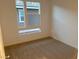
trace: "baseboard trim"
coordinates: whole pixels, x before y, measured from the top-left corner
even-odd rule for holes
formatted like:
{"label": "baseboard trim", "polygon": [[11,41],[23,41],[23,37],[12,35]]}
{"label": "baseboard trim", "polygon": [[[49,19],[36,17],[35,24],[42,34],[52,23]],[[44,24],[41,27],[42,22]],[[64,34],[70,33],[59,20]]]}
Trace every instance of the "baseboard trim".
{"label": "baseboard trim", "polygon": [[56,40],[68,46],[73,48],[78,51],[78,49],[72,46],[65,43],[61,41],[56,39],[56,38],[51,37],[51,38]]}
{"label": "baseboard trim", "polygon": [[8,47],[14,46],[24,44],[28,43],[27,44],[38,41],[45,40],[48,38],[48,39],[52,39],[52,37],[48,36],[49,37],[45,37],[34,40],[29,41],[20,43],[15,44],[7,46],[5,46],[5,48]]}

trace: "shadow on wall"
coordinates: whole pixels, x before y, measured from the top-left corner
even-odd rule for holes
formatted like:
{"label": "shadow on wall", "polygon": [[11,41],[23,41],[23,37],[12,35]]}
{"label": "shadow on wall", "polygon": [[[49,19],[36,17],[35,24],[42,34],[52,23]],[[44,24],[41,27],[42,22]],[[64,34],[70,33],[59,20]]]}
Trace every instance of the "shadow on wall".
{"label": "shadow on wall", "polygon": [[69,10],[73,12],[73,13],[77,13],[78,9],[78,1],[76,0],[58,0],[60,1],[54,0],[53,2],[53,6],[58,6],[66,10]]}
{"label": "shadow on wall", "polygon": [[77,9],[77,0],[55,0],[51,3],[53,4],[52,11],[52,23],[53,21],[52,26],[52,36],[55,36],[53,37],[73,47],[77,48],[78,42],[77,44],[78,40],[77,35],[78,31],[77,26],[78,28],[78,22],[77,24],[78,20],[77,17],[78,19],[77,12],[78,14]]}

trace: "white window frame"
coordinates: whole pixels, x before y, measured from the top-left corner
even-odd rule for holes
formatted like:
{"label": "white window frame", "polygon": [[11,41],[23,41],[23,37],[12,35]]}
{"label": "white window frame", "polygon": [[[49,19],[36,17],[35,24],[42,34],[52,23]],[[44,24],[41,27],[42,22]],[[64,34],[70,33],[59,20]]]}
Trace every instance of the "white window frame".
{"label": "white window frame", "polygon": [[[19,30],[23,30],[26,29],[24,30],[36,28],[35,26],[29,25],[29,20],[28,16],[27,12],[28,14],[27,9],[27,3],[26,5],[27,1],[25,0],[23,0],[24,8],[23,6],[24,12],[24,21],[21,21],[21,17],[20,19],[21,16],[19,14],[19,19],[20,17],[19,22],[24,22],[24,26],[20,27],[19,26]],[[40,28],[40,24],[39,27],[37,28]],[[29,2],[31,2],[30,0]],[[19,11],[19,13],[20,13],[20,12]],[[40,14],[40,13],[39,12],[39,14]],[[41,18],[40,19],[41,21]]]}
{"label": "white window frame", "polygon": [[[21,15],[19,15],[19,22],[26,22],[24,21],[26,20],[22,21],[21,19]],[[21,14],[21,12],[18,13]],[[20,11],[22,10],[17,10]]]}

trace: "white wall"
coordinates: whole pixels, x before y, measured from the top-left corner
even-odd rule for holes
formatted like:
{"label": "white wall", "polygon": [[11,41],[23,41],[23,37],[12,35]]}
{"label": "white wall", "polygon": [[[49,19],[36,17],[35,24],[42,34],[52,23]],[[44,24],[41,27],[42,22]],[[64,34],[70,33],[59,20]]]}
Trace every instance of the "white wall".
{"label": "white wall", "polygon": [[78,22],[77,17],[77,0],[41,0],[41,26],[40,26],[42,30],[42,32],[40,33],[36,33],[28,35],[19,36],[18,34],[18,30],[16,17],[15,13],[16,15],[16,11],[14,3],[15,3],[15,0],[1,0],[0,3],[0,16],[1,14],[0,18],[1,17],[0,21],[1,19],[1,24],[2,28],[3,36],[5,46],[10,46],[8,45],[16,44],[24,42],[26,42],[37,39],[45,37],[50,36],[51,33],[51,36],[58,40],[63,42],[67,44],[76,48],[77,48],[77,43],[78,45],[77,40],[78,42],[77,35],[77,20]]}
{"label": "white wall", "polygon": [[3,42],[2,34],[1,27],[1,23],[0,25],[0,59],[5,59],[4,47]]}
{"label": "white wall", "polygon": [[14,6],[15,3],[15,0],[1,0],[0,3],[0,7],[1,5],[0,9],[1,13],[0,12],[1,17],[0,21],[1,19],[1,24],[3,31],[2,29],[3,35],[3,37],[5,46],[10,46],[8,45],[16,44],[29,41],[41,38],[46,37],[50,35],[49,30],[50,32],[49,25],[50,27],[49,23],[50,25],[49,20],[49,16],[50,18],[49,14],[48,10],[49,12],[49,7],[48,0],[41,0],[41,26],[40,26],[42,30],[42,32],[40,33],[36,33],[28,35],[19,36],[18,33],[17,21],[16,14],[15,4]]}
{"label": "white wall", "polygon": [[78,18],[77,13],[77,0],[52,0],[52,6],[51,4],[52,10],[52,37],[53,37],[58,40],[63,42],[73,47],[77,48],[78,44],[78,40],[77,35],[78,31],[77,33],[78,29],[77,31],[78,22],[77,24],[78,21],[77,16]]}

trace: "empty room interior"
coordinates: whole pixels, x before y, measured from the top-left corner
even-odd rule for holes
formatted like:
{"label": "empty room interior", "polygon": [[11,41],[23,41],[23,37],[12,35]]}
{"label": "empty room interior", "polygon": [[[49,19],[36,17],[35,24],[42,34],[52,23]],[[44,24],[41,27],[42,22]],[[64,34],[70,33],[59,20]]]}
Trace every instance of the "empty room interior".
{"label": "empty room interior", "polygon": [[0,47],[2,47],[2,50],[0,59],[77,59],[78,47],[78,14],[78,5],[77,7],[78,1],[76,0],[0,0],[0,38]]}

